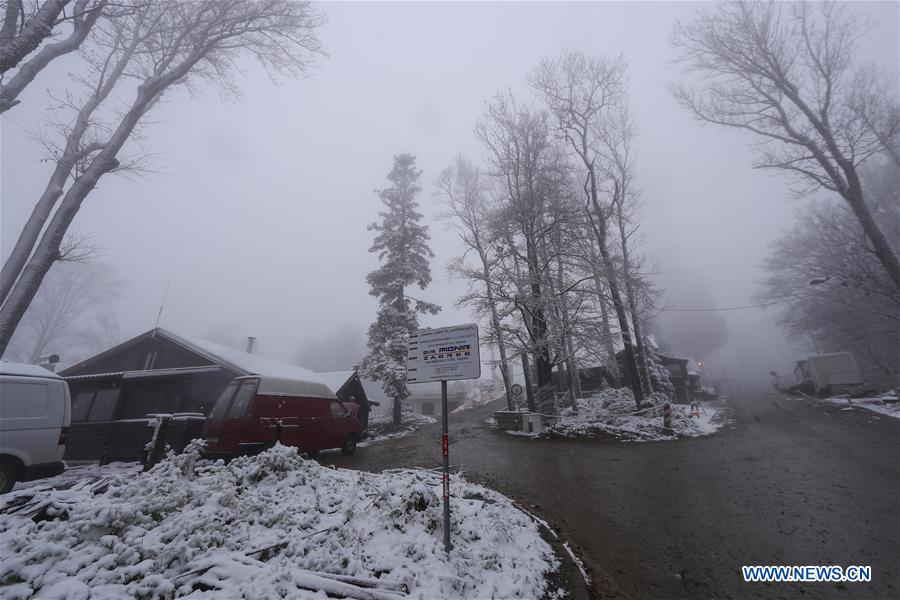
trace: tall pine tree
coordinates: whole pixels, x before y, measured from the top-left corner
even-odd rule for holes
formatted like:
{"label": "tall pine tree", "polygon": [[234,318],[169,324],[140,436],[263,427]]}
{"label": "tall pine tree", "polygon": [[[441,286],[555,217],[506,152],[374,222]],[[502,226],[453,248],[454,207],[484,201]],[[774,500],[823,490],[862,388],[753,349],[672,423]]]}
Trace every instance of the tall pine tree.
{"label": "tall pine tree", "polygon": [[421,224],[422,214],[417,211],[419,205],[415,198],[421,188],[418,183],[421,172],[416,169],[414,155],[401,154],[394,157],[394,167],[388,175],[390,186],[377,192],[386,209],[378,214],[382,217],[381,223],[373,223],[367,229],[378,232],[369,252],[378,252],[382,265],[366,277],[371,287],[370,294],[378,298],[379,308],[376,320],[370,327],[368,333],[368,353],[360,365],[363,375],[382,383],[385,393],[393,399],[393,423],[400,426],[402,401],[409,396],[405,369],[408,335],[418,328],[418,313],[437,314],[440,306],[407,296],[404,290],[413,284],[424,290],[431,281],[429,259],[434,256],[428,245],[430,239],[427,226]]}

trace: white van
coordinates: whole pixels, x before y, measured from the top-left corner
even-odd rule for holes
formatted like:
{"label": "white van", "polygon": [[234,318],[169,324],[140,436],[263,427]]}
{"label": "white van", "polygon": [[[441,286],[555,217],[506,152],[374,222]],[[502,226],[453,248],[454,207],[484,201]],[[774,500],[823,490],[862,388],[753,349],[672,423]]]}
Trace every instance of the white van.
{"label": "white van", "polygon": [[6,362],[0,362],[0,494],[9,492],[17,481],[24,481],[57,475],[64,471],[63,458],[66,437],[71,417],[70,397],[67,383],[59,376],[39,366]]}

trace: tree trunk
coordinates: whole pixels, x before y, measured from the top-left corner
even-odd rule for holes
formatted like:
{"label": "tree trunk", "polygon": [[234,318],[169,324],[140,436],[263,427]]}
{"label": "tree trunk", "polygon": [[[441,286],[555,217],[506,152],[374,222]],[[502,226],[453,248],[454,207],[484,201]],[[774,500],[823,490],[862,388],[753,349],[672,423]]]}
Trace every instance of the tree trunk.
{"label": "tree trunk", "polygon": [[[14,34],[0,46],[0,75],[13,68],[26,56],[32,52],[47,38],[52,34],[52,29],[58,17],[69,0],[45,0],[33,17],[28,20],[18,34]],[[16,18],[18,11],[11,11],[10,5],[15,3],[14,0],[7,5],[5,19]],[[4,37],[8,32],[10,25],[14,27],[15,23],[10,24],[5,20],[3,28]]]}
{"label": "tree trunk", "polygon": [[22,6],[21,2],[16,0],[7,0],[2,27],[0,30],[0,48],[5,49],[13,39],[19,27],[19,23]]}
{"label": "tree trunk", "polygon": [[402,399],[399,393],[393,397],[393,425],[398,428],[402,422]]}
{"label": "tree trunk", "polygon": [[635,340],[635,352],[643,388],[646,393],[653,393],[646,350],[641,331],[641,326],[637,318],[633,316],[632,323],[633,321]]}
{"label": "tree trunk", "polygon": [[[77,0],[73,10],[73,29],[69,37],[57,43],[47,44],[34,56],[21,65],[13,77],[0,88],[0,114],[19,103],[18,97],[24,90],[47,65],[55,59],[78,49],[86,38],[90,30],[99,18],[106,4],[106,0],[99,1],[91,10],[87,9],[90,0]],[[45,2],[45,7],[55,2]]]}
{"label": "tree trunk", "polygon": [[591,199],[598,223],[591,219],[592,227],[597,239],[598,247],[604,268],[613,305],[616,315],[624,348],[625,361],[630,381],[630,386],[634,394],[637,410],[642,409],[643,395],[640,373],[637,366],[626,310],[619,291],[610,255],[606,243],[606,224],[605,215],[598,201],[595,182],[592,167],[590,171],[592,184],[591,193]]}
{"label": "tree trunk", "polygon": [[27,309],[50,267],[59,257],[59,249],[66,232],[77,214],[85,197],[97,184],[100,178],[120,166],[116,156],[132,133],[136,125],[165,87],[185,74],[181,71],[188,70],[192,66],[185,62],[181,69],[164,79],[154,81],[152,86],[146,83],[140,86],[131,108],[125,114],[108,141],[92,160],[82,175],[69,188],[43,234],[32,256],[0,309],[0,357],[4,353],[24,313]]}
{"label": "tree trunk", "polygon": [[527,407],[530,412],[536,412],[536,405],[534,395],[534,389],[530,367],[528,357],[528,353],[527,351],[520,354],[525,384]]}
{"label": "tree trunk", "polygon": [[[398,428],[402,422],[402,402],[404,398],[401,386],[405,387],[405,381],[395,382],[395,393],[393,405],[393,425]],[[395,307],[401,313],[406,309],[405,296],[405,287],[401,283]]]}
{"label": "tree trunk", "polygon": [[526,256],[528,263],[528,272],[530,284],[530,295],[531,305],[529,309],[531,316],[531,328],[530,335],[532,340],[536,345],[534,351],[537,386],[539,390],[552,383],[552,362],[550,358],[550,352],[547,342],[548,327],[545,312],[542,306],[542,291],[539,276],[540,270],[538,262],[538,253],[532,240],[527,240],[526,245]]}
{"label": "tree trunk", "polygon": [[46,229],[34,253],[0,310],[0,357],[4,353],[21,319],[34,297],[46,274],[59,256],[59,248],[67,230],[77,214],[83,200],[96,185],[100,177],[119,166],[112,152],[104,152],[103,156],[95,158],[87,172],[71,186]]}
{"label": "tree trunk", "polygon": [[850,172],[848,189],[844,196],[860,223],[867,237],[871,243],[873,251],[893,282],[896,288],[900,291],[900,263],[897,256],[873,217],[868,207],[865,203],[860,181],[855,171]]}
{"label": "tree trunk", "polygon": [[513,410],[516,408],[511,389],[512,384],[509,372],[508,362],[506,356],[505,348],[500,351],[501,358],[500,359],[500,369],[507,401],[508,410]]}
{"label": "tree trunk", "polygon": [[481,246],[480,238],[478,238],[478,249],[482,264],[483,273],[485,280],[485,288],[490,314],[492,327],[494,336],[500,356],[500,369],[507,401],[508,410],[515,410],[515,405],[511,390],[511,381],[509,373],[509,367],[505,343],[502,335],[501,326],[494,297],[493,286],[490,277],[490,270],[488,258]]}
{"label": "tree trunk", "polygon": [[[574,344],[572,336],[568,334],[567,338],[568,364],[569,373],[571,380],[571,387],[576,398],[581,398],[583,394],[581,387],[580,378],[577,361],[574,350]],[[574,400],[572,405],[575,406]]]}
{"label": "tree trunk", "polygon": [[602,323],[603,344],[607,353],[608,367],[612,375],[618,380],[619,376],[618,366],[615,355],[615,349],[612,340],[612,336],[607,305],[604,295],[603,285],[601,276],[595,264],[592,264],[593,276],[596,291],[598,296]]}
{"label": "tree trunk", "polygon": [[25,266],[37,240],[58,199],[62,195],[65,182],[74,166],[74,160],[69,160],[70,154],[65,152],[59,161],[44,192],[36,204],[28,220],[24,226],[10,255],[0,271],[0,306],[4,303],[21,271]]}
{"label": "tree trunk", "polygon": [[623,174],[622,181],[617,187],[615,204],[616,208],[616,216],[622,253],[622,265],[626,296],[635,338],[637,364],[643,388],[647,393],[651,393],[652,389],[647,357],[645,351],[637,305],[637,296],[635,292],[635,283],[632,273],[626,226],[626,219],[623,205],[627,196],[626,191],[625,177]]}
{"label": "tree trunk", "polygon": [[[80,109],[73,125],[66,138],[66,144],[47,185],[19,236],[13,250],[0,271],[0,306],[2,306],[25,265],[57,201],[63,193],[66,182],[82,152],[83,139],[91,123],[92,116],[101,102],[107,98],[124,71],[132,56],[135,47],[134,42],[121,56],[101,87],[95,91]],[[10,89],[8,85],[1,90],[4,97]],[[80,0],[75,9],[86,3]]]}

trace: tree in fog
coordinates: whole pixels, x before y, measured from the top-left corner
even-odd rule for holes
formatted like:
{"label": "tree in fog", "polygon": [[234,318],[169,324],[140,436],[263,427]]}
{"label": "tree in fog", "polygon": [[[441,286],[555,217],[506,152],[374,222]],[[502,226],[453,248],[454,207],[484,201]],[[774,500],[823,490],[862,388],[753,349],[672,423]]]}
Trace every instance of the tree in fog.
{"label": "tree in fog", "polygon": [[519,340],[520,348],[534,355],[538,389],[551,385],[553,363],[546,289],[547,264],[542,258],[542,247],[558,223],[548,215],[551,170],[559,165],[560,158],[554,147],[547,114],[535,108],[521,105],[511,94],[498,94],[488,106],[485,115],[476,125],[476,135],[486,148],[491,175],[499,181],[501,201],[497,209],[497,219],[500,229],[496,237],[507,242],[502,245],[501,258],[505,272],[499,279],[506,284],[495,291],[512,304],[521,317],[523,336],[518,327],[508,331]]}
{"label": "tree in fog", "polygon": [[[452,165],[442,172],[435,183],[436,193],[446,204],[447,211],[444,217],[450,220],[464,248],[463,254],[452,261],[448,268],[452,273],[469,281],[471,285],[469,291],[459,299],[459,303],[468,305],[480,316],[487,316],[490,324],[485,342],[495,344],[499,354],[499,365],[509,410],[515,409],[511,388],[507,345],[500,318],[501,311],[494,289],[496,284],[493,280],[496,261],[492,248],[492,233],[490,229],[487,184],[479,169],[466,159],[459,155]],[[471,266],[466,259],[473,254],[477,266]]]}
{"label": "tree in fog", "polygon": [[[760,299],[779,305],[779,322],[791,336],[818,352],[851,351],[856,358],[868,381],[896,386],[900,365],[900,296],[872,249],[860,223],[844,203],[823,201],[798,215],[798,226],[774,243],[772,254],[763,265],[768,273]],[[873,216],[883,226],[887,241],[896,252],[900,247],[900,168],[886,155],[879,165],[871,164],[861,171],[862,185]]]}
{"label": "tree in fog", "polygon": [[603,153],[609,150],[610,125],[619,117],[624,103],[625,65],[621,59],[609,60],[604,58],[588,57],[577,51],[565,51],[558,59],[543,59],[529,78],[529,83],[546,102],[557,123],[558,129],[579,161],[584,174],[584,193],[587,212],[601,261],[602,275],[606,282],[624,349],[626,366],[638,409],[643,401],[642,371],[639,367],[632,333],[627,298],[623,298],[620,279],[612,254],[609,228],[611,217],[610,206],[603,196],[621,194],[622,181],[612,180],[613,190],[604,190],[604,175],[601,164],[611,159]]}
{"label": "tree in fog", "polygon": [[415,197],[422,190],[418,183],[421,172],[416,169],[414,155],[401,154],[394,157],[394,165],[388,176],[390,186],[379,191],[378,195],[385,208],[380,214],[381,222],[372,224],[367,228],[377,233],[369,252],[377,253],[382,265],[367,275],[371,295],[377,297],[379,306],[376,319],[368,331],[368,353],[361,362],[360,369],[363,375],[381,383],[386,395],[393,399],[393,422],[396,427],[401,424],[403,400],[409,396],[406,381],[406,359],[409,334],[418,328],[418,313],[436,314],[441,309],[437,305],[409,296],[406,292],[409,287],[415,285],[424,290],[431,281],[429,260],[434,256],[429,246],[428,227],[420,223],[423,216],[418,210],[419,204]]}
{"label": "tree in fog", "polygon": [[174,87],[185,86],[192,91],[202,81],[219,83],[225,91],[235,91],[232,75],[242,57],[251,57],[271,72],[305,73],[313,57],[321,52],[317,34],[323,19],[309,3],[286,0],[261,0],[255,3],[236,0],[142,2],[123,14],[97,21],[81,51],[90,73],[76,79],[80,92],[70,90],[55,109],[56,137],[42,140],[54,170],[0,275],[0,353],[5,349],[20,320],[52,264],[59,258],[59,248],[64,236],[86,197],[106,174],[134,165],[134,158],[122,155],[123,148],[151,109]]}
{"label": "tree in fog", "polygon": [[[76,362],[86,354],[105,349],[120,341],[115,316],[111,311],[111,307],[118,294],[121,283],[111,268],[104,264],[62,261],[55,264],[48,274],[25,315],[4,356],[21,362],[36,363],[48,354],[58,354],[64,362]],[[97,348],[99,343],[114,342],[108,346]]]}
{"label": "tree in fog", "polygon": [[897,155],[894,146],[900,127],[896,88],[890,76],[855,64],[855,44],[866,31],[866,25],[842,5],[832,3],[727,2],[701,12],[692,23],[676,25],[673,41],[688,72],[697,75],[696,83],[686,82],[673,88],[676,97],[698,120],[751,132],[762,151],[754,166],[780,170],[794,177],[802,194],[824,188],[838,194],[851,210],[894,287],[900,289],[900,265],[896,249],[891,247],[885,232],[885,224],[873,215],[874,204],[868,201],[859,168],[872,156],[887,151],[896,163]]}
{"label": "tree in fog", "polygon": [[[88,33],[107,8],[107,0],[7,0],[0,29],[0,113],[5,112],[20,102],[17,98],[45,67],[57,58],[77,50],[87,37]],[[64,29],[68,34],[63,40],[55,41],[56,33]],[[117,3],[116,12],[122,12],[126,9]],[[7,72],[16,69],[11,77],[7,78]]]}

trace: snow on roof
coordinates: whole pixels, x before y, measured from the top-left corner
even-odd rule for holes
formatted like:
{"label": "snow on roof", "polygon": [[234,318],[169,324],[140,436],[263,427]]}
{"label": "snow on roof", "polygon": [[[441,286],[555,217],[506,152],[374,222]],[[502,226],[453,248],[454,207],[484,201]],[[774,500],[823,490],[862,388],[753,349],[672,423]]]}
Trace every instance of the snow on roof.
{"label": "snow on roof", "polygon": [[354,375],[355,371],[338,371],[334,372],[316,373],[311,372],[311,375],[307,376],[306,379],[324,384],[336,394]]}
{"label": "snow on roof", "polygon": [[37,377],[60,379],[60,376],[39,365],[4,361],[0,361],[0,374],[11,375]]}
{"label": "snow on roof", "polygon": [[161,329],[159,331],[165,335],[193,350],[227,366],[233,367],[238,371],[248,375],[252,374],[293,379],[304,379],[316,374],[312,371],[304,368],[256,355],[251,354],[222,345],[198,338],[177,335],[167,330]]}
{"label": "snow on roof", "polygon": [[326,386],[334,396],[353,375],[355,371],[343,371],[320,373],[301,367],[256,355],[249,354],[245,352],[205,340],[197,338],[177,335],[167,330],[160,329],[161,333],[201,354],[208,356],[215,361],[231,367],[245,375],[260,375],[265,377],[307,382]]}

